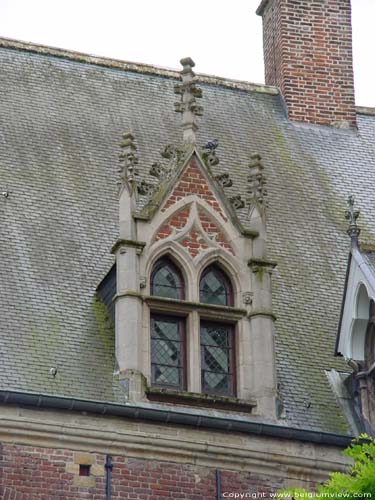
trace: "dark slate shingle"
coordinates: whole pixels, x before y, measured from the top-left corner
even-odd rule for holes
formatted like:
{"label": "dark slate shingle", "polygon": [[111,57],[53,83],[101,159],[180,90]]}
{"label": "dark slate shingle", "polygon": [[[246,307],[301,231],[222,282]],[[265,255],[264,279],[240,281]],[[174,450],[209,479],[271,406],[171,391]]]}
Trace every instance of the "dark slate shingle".
{"label": "dark slate shingle", "polygon": [[[0,387],[111,401],[123,401],[123,397],[112,375],[115,368],[113,327],[103,304],[95,298],[96,288],[114,264],[109,250],[117,237],[117,210],[116,185],[120,136],[129,129],[135,134],[141,172],[147,177],[149,168],[166,144],[179,144],[181,137],[180,116],[173,112],[175,80],[158,74],[144,74],[19,50],[0,48],[0,187],[10,190],[9,198],[0,198],[0,278],[1,342]],[[324,369],[344,367],[343,361],[333,356],[349,244],[344,216],[347,195],[354,194],[362,211],[361,220],[362,234],[366,241],[374,241],[375,211],[373,194],[375,159],[375,116],[359,115],[359,133],[320,126],[292,124],[286,119],[279,95],[231,88],[218,84],[202,83],[204,116],[200,121],[199,141],[202,145],[215,137],[219,140],[217,172],[229,171],[234,185],[227,190],[228,196],[245,192],[250,154],[257,152],[263,156],[269,191],[269,257],[279,262],[274,277],[274,308],[277,316],[276,341],[278,375],[287,417],[284,424],[337,433],[348,433],[348,427],[330,389]],[[53,366],[58,367],[58,376],[51,378],[48,371]],[[246,211],[242,211],[242,222],[246,225]]]}

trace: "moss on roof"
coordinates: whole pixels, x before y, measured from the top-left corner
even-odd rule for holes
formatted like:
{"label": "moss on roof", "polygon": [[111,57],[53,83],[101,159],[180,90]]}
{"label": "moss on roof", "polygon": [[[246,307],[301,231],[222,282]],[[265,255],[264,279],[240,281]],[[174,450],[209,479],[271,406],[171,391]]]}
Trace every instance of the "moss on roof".
{"label": "moss on roof", "polygon": [[[117,238],[117,189],[118,145],[123,132],[131,130],[137,143],[140,173],[150,182],[149,170],[166,144],[180,144],[179,116],[173,112],[175,72],[138,67],[137,72],[125,63],[113,64],[53,51],[32,49],[2,40],[0,44],[0,142],[1,188],[6,187],[10,194],[0,199],[0,281],[2,285],[0,308],[2,313],[0,387],[111,401],[123,401],[123,394],[114,378],[114,336],[102,305],[95,297],[95,289],[114,263],[110,250]],[[336,433],[349,432],[344,417],[332,393],[323,370],[344,368],[343,361],[333,356],[349,244],[344,216],[347,195],[354,194],[362,212],[363,239],[375,242],[375,209],[373,200],[375,117],[369,114],[359,114],[359,132],[321,126],[294,124],[287,120],[280,97],[274,90],[258,91],[253,85],[225,83],[221,79],[201,77],[204,113],[198,133],[199,145],[217,137],[220,164],[214,167],[216,176],[229,171],[234,185],[226,189],[228,196],[245,195],[250,154],[261,153],[268,183],[269,258],[279,262],[273,276],[277,361],[280,390],[287,416],[285,424]],[[237,212],[245,229],[249,229],[246,210]],[[55,378],[48,374],[52,366],[59,368]]]}

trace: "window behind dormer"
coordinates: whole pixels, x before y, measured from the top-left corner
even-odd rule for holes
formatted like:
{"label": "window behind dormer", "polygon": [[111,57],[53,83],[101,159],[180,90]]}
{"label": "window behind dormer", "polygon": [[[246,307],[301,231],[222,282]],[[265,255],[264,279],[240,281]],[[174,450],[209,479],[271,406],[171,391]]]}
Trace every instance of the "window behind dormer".
{"label": "window behind dormer", "polygon": [[155,265],[151,277],[151,295],[168,298],[177,299],[184,299],[185,294],[183,278],[177,267],[167,258],[161,258]]}
{"label": "window behind dormer", "polygon": [[233,305],[233,297],[232,288],[229,280],[225,274],[218,267],[213,265],[208,267],[203,273],[200,282],[200,302],[212,305],[224,305],[229,306]]}
{"label": "window behind dormer", "polygon": [[[168,314],[153,314],[151,316],[151,369],[152,385],[177,390],[186,390],[186,347],[185,318]],[[166,298],[177,299],[184,300],[185,292],[185,288],[183,278],[178,268],[167,258],[161,258],[154,266],[151,276],[151,295]]]}
{"label": "window behind dormer", "polygon": [[[226,322],[206,321],[202,320],[200,328],[201,368],[202,392],[210,394],[230,396],[235,396],[235,368],[234,325]],[[219,267],[212,265],[207,268],[203,273],[200,282],[200,302],[211,305],[228,306],[233,306],[233,293],[231,284],[228,278],[225,274]]]}

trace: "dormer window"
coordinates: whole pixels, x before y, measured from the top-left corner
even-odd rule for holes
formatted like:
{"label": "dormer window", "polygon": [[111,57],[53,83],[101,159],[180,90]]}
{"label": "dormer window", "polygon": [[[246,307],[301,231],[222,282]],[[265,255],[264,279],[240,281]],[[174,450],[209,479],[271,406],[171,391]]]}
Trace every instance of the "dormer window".
{"label": "dormer window", "polygon": [[[204,269],[194,291],[195,301],[186,301],[185,284],[182,273],[177,265],[168,256],[164,256],[155,263],[152,269],[150,279],[150,291],[154,301],[151,310],[150,322],[151,340],[151,386],[169,390],[191,391],[189,380],[193,379],[193,374],[187,371],[187,360],[194,356],[199,364],[200,378],[199,387],[192,391],[221,396],[232,396],[236,395],[235,382],[235,323],[228,318],[222,308],[233,307],[233,288],[230,280],[222,268],[213,263]],[[219,313],[220,321],[216,320]]]}
{"label": "dormer window", "polygon": [[[234,325],[226,322],[215,322],[202,320],[200,328],[201,366],[202,392],[218,395],[235,396],[235,364]],[[227,306],[233,306],[233,293],[231,284],[227,276],[216,266],[209,266],[203,273],[200,282],[200,301],[205,304]]]}
{"label": "dormer window", "polygon": [[[186,389],[186,350],[185,319],[179,316],[167,314],[157,314],[151,313],[151,385],[178,390],[182,390]],[[157,296],[162,298],[183,299],[185,294],[183,278],[178,268],[167,258],[161,258],[154,266],[151,276],[151,295]]]}
{"label": "dormer window", "polygon": [[200,281],[200,302],[213,305],[218,305],[233,306],[233,297],[232,288],[230,282],[224,273],[216,266],[209,266],[204,272]]}
{"label": "dormer window", "polygon": [[151,295],[168,298],[177,299],[184,299],[184,294],[185,296],[183,279],[179,270],[168,258],[163,258],[158,261],[154,267],[151,278]]}

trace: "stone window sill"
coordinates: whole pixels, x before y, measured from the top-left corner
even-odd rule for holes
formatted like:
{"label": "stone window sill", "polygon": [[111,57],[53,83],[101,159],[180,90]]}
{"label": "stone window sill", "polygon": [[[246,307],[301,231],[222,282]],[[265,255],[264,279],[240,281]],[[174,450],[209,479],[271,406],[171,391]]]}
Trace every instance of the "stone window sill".
{"label": "stone window sill", "polygon": [[218,409],[223,410],[251,413],[256,404],[255,400],[247,400],[239,399],[234,397],[218,396],[206,394],[187,392],[151,387],[146,390],[146,394],[149,400],[149,401],[171,403],[171,404]]}

